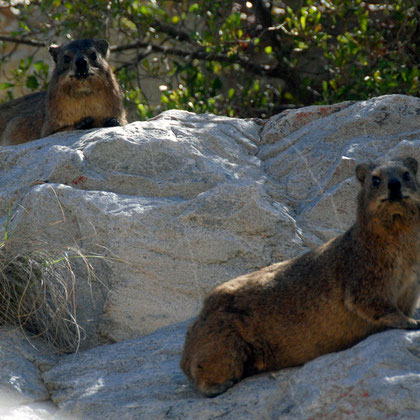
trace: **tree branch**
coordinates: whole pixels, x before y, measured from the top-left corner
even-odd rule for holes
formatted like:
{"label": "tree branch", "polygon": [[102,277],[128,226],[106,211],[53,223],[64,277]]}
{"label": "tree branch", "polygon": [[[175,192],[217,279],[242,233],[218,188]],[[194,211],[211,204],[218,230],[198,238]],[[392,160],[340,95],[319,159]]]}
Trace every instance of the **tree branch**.
{"label": "tree branch", "polygon": [[191,37],[187,32],[180,30],[177,29],[171,25],[166,24],[155,19],[152,26],[157,30],[163,32],[180,41],[185,41],[190,42],[192,41]]}
{"label": "tree branch", "polygon": [[[233,64],[239,64],[245,69],[257,75],[262,75],[276,77],[282,77],[280,69],[278,67],[270,68],[250,62],[249,59],[236,56],[229,56],[225,54],[215,53],[208,52],[204,50],[186,51],[181,49],[142,42],[137,42],[129,44],[109,47],[111,52],[117,52],[141,48],[149,49],[157,53],[161,53],[185,58],[205,60],[213,60]],[[22,39],[0,35],[0,41],[27,45],[35,47],[44,47],[48,44],[40,41]],[[128,63],[125,67],[126,67],[133,63]]]}
{"label": "tree branch", "polygon": [[260,75],[270,75],[270,70],[263,66],[252,63],[247,59],[236,56],[229,56],[224,54],[207,52],[206,50],[187,51],[176,48],[141,42],[138,42],[119,46],[111,46],[110,48],[111,52],[116,52],[140,48],[149,48],[154,52],[172,55],[185,58],[207,60],[212,60],[234,64],[238,64],[255,74]]}
{"label": "tree branch", "polygon": [[17,38],[0,35],[0,41],[8,42],[18,44],[23,44],[35,47],[43,47],[47,46],[47,44],[43,42],[33,40]]}

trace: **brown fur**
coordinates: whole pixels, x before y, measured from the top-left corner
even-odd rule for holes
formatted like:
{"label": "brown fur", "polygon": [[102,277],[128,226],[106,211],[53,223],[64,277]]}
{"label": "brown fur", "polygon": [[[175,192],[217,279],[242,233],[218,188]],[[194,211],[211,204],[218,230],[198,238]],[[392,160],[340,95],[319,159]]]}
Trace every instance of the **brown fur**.
{"label": "brown fur", "polygon": [[417,161],[411,158],[374,165],[362,164],[357,167],[356,175],[362,185],[358,198],[357,221],[347,232],[304,255],[234,279],[217,287],[206,299],[201,313],[188,330],[180,366],[190,381],[206,396],[217,396],[246,375],[299,365],[324,354],[348,348],[369,335],[387,328],[417,329],[420,323],[412,318],[418,303],[420,292],[416,269],[419,253],[420,213],[420,193],[416,179]]}
{"label": "brown fur", "polygon": [[[107,41],[81,40],[71,42],[61,47],[55,46],[50,46],[50,52],[56,62],[56,66],[47,91],[24,96],[10,102],[0,105],[0,145],[13,145],[23,143],[62,131],[126,124],[126,115],[123,103],[123,95],[118,83],[107,61],[109,51]],[[78,74],[76,63],[77,59],[86,60],[88,76]],[[67,55],[72,59],[69,63],[65,63],[63,58]],[[96,60],[91,60],[92,53],[96,53]]]}

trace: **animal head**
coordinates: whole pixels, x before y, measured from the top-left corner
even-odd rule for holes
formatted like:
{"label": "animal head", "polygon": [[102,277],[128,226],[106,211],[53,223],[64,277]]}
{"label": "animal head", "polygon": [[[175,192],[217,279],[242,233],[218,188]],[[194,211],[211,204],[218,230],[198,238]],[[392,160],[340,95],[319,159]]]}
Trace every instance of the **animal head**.
{"label": "animal head", "polygon": [[358,201],[360,212],[369,220],[380,220],[382,225],[389,227],[399,226],[410,221],[419,222],[420,198],[419,185],[416,178],[418,166],[417,160],[411,157],[393,160],[380,163],[365,163],[359,164],[356,168],[356,177],[361,184],[362,188],[359,194]]}
{"label": "animal head", "polygon": [[89,93],[93,90],[98,78],[103,78],[110,73],[107,59],[109,55],[109,43],[105,40],[95,40],[85,39],[83,40],[77,40],[60,46],[56,45],[51,45],[48,50],[56,64],[53,76],[57,82],[61,84],[64,89],[67,84],[72,94],[81,93]]}

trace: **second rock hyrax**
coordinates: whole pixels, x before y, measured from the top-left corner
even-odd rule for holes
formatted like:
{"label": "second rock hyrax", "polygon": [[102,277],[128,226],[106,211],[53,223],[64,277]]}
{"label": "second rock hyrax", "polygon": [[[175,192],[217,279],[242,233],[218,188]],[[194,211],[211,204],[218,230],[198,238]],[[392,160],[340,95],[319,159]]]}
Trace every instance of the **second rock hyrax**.
{"label": "second rock hyrax", "polygon": [[182,369],[199,391],[210,397],[220,394],[243,377],[254,373],[301,365],[308,361],[324,354],[348,348],[369,335],[387,328],[418,329],[420,322],[412,318],[419,300],[420,288],[416,273],[420,245],[420,195],[416,175],[418,165],[414,157],[374,164],[359,164],[356,169],[356,176],[361,184],[358,200],[357,221],[347,232],[304,255],[231,280],[217,287],[206,299],[201,313],[188,330],[181,362]]}
{"label": "second rock hyrax", "polygon": [[11,145],[23,143],[62,131],[100,127],[108,127],[126,124],[126,114],[123,103],[123,94],[107,60],[109,53],[109,46],[107,41],[86,39],[73,41],[61,46],[51,45],[49,51],[55,62],[55,68],[47,91],[31,94],[0,105],[0,145]]}

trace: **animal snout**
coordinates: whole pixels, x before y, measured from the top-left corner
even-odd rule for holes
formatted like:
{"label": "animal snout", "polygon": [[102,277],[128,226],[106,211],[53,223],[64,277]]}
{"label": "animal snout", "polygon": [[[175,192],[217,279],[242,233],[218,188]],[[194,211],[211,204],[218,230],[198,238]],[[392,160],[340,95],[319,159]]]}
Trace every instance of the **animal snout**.
{"label": "animal snout", "polygon": [[76,69],[76,74],[79,76],[87,76],[88,72],[88,64],[86,59],[82,57],[81,57],[77,59],[75,63]]}
{"label": "animal snout", "polygon": [[401,200],[402,198],[401,187],[401,183],[398,179],[394,178],[391,178],[388,183],[389,194],[389,198],[391,201],[396,200]]}

